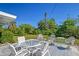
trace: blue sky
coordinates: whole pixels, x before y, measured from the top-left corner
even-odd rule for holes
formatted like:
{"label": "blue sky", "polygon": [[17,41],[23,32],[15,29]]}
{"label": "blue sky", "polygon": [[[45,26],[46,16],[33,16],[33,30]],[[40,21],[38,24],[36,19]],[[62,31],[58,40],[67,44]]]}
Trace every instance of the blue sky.
{"label": "blue sky", "polygon": [[54,18],[57,24],[61,24],[64,20],[67,20],[65,19],[69,16],[73,18],[74,18],[78,17],[76,16],[79,15],[79,4],[71,4],[65,3],[67,4],[58,3],[60,4],[55,4],[52,3],[50,4],[51,3],[47,4],[43,3],[45,4],[39,3],[40,4],[36,3],[38,4],[32,3],[28,3],[30,4],[24,3],[26,4],[22,3],[24,4],[18,3],[20,4],[16,3],[17,4],[11,3],[13,4],[8,3],[6,4],[0,4],[0,11],[2,11],[16,15],[17,17],[16,21],[17,25],[23,24],[27,23],[25,24],[30,24],[36,27],[37,27],[37,23],[41,20],[44,19],[44,12],[47,12],[48,16],[48,18]]}

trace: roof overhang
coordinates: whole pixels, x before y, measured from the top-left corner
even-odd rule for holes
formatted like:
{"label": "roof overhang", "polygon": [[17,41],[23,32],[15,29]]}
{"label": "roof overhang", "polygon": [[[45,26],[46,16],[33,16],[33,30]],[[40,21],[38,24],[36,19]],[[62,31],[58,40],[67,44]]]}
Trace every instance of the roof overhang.
{"label": "roof overhang", "polygon": [[0,24],[4,24],[12,22],[16,19],[17,16],[7,13],[0,11]]}

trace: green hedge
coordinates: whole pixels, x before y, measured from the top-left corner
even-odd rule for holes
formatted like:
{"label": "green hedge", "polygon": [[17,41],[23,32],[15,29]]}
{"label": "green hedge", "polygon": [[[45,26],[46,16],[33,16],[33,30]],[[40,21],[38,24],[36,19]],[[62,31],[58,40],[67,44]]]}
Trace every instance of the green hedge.
{"label": "green hedge", "polygon": [[16,38],[12,32],[8,30],[6,30],[2,32],[2,37],[0,39],[1,44],[2,43],[7,43],[5,42],[12,43],[16,42]]}

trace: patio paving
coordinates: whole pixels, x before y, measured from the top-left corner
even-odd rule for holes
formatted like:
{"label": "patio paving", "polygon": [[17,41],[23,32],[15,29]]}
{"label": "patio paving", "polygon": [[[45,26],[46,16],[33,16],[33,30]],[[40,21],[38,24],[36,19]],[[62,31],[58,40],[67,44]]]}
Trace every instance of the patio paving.
{"label": "patio paving", "polygon": [[[74,50],[70,49],[58,49],[56,46],[52,45],[50,47],[49,45],[49,50],[50,56],[79,56],[79,53]],[[7,48],[9,46],[7,45],[0,47],[0,56],[6,56],[7,55],[8,56],[11,51]]]}
{"label": "patio paving", "polygon": [[9,55],[11,51],[8,49],[8,45],[7,45],[0,47],[0,56],[8,56]]}
{"label": "patio paving", "polygon": [[58,47],[51,45],[53,46],[49,46],[49,51],[51,56],[79,56],[79,53],[76,52],[70,49],[66,49],[62,50],[57,48]]}

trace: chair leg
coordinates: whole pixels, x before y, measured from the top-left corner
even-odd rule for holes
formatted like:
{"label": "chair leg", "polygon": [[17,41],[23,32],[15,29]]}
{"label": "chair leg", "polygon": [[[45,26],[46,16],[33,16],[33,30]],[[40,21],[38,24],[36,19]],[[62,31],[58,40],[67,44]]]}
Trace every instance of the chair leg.
{"label": "chair leg", "polygon": [[48,51],[48,50],[44,52],[42,56],[46,56],[45,55]]}
{"label": "chair leg", "polygon": [[49,56],[51,56],[49,50],[48,51]]}

